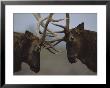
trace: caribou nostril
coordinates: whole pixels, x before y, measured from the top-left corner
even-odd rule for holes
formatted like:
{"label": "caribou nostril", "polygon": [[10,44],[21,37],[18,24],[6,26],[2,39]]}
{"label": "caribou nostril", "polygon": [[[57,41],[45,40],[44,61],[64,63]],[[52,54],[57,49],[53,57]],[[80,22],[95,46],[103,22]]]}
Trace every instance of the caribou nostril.
{"label": "caribou nostril", "polygon": [[38,65],[35,64],[31,65],[31,68],[38,68],[40,66]]}
{"label": "caribou nostril", "polygon": [[69,62],[72,64],[72,63],[76,63],[77,61],[76,62],[76,57],[68,57]]}
{"label": "caribou nostril", "polygon": [[40,65],[36,65],[34,64],[35,65],[31,65],[30,69],[36,73],[40,71]]}

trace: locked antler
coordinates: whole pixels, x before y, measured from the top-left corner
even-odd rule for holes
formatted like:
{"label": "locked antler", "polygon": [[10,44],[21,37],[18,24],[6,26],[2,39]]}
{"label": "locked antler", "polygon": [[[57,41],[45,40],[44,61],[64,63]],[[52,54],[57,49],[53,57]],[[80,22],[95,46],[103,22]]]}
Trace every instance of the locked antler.
{"label": "locked antler", "polygon": [[[59,51],[55,49],[55,48],[50,42],[46,41],[45,40],[46,35],[47,37],[46,31],[50,32],[50,34],[53,34],[49,36],[56,37],[58,36],[53,32],[49,30],[48,26],[50,22],[58,22],[64,20],[62,19],[56,20],[52,19],[53,13],[49,14],[49,16],[43,19],[40,15],[39,13],[33,13],[33,14],[37,21],[37,27],[38,31],[37,29],[36,32],[37,36],[40,35],[41,41],[41,46],[43,46],[50,52],[56,54],[51,50],[57,51],[55,52],[59,52]],[[43,34],[40,30],[40,27],[41,25],[44,29],[44,30]],[[45,25],[43,21],[47,20],[46,23]],[[39,31],[42,35],[42,38],[41,35],[39,33]]]}
{"label": "locked antler", "polygon": [[41,44],[43,44],[45,40],[47,28],[49,24],[52,20],[53,13],[50,13],[50,14],[46,22],[44,29],[43,35],[41,40]]}
{"label": "locked antler", "polygon": [[[45,25],[43,21],[44,21],[48,19],[48,17],[42,18],[40,14],[41,13],[33,13],[33,14],[37,21],[38,33],[37,33],[39,36],[39,32],[42,33],[40,30],[40,26],[43,26],[41,27],[45,28]],[[53,32],[48,28],[47,31],[54,36],[51,37],[57,37],[58,35],[57,34]],[[65,19],[61,19],[57,20],[51,19],[51,22],[58,22],[63,20]]]}
{"label": "locked antler", "polygon": [[53,33],[65,33],[65,36],[59,39],[55,39],[49,42],[53,43],[56,42],[56,43],[52,45],[54,46],[58,44],[63,41],[65,41],[66,38],[67,40],[69,33],[69,22],[70,16],[69,18],[69,13],[66,13],[66,26],[61,25],[53,23],[52,24],[59,27],[63,28],[63,30],[61,31],[57,31]]}

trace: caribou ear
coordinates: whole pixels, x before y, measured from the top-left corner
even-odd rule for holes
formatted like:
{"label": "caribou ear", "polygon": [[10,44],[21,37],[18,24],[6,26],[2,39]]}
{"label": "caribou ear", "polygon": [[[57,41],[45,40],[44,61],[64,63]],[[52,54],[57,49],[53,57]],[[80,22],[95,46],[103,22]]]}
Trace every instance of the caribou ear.
{"label": "caribou ear", "polygon": [[75,31],[79,34],[84,30],[84,22],[83,22],[77,26]]}
{"label": "caribou ear", "polygon": [[84,22],[83,22],[77,26],[77,29],[82,30],[84,30]]}
{"label": "caribou ear", "polygon": [[32,40],[30,39],[32,39],[32,35],[33,35],[31,32],[27,31],[25,33],[25,38]]}

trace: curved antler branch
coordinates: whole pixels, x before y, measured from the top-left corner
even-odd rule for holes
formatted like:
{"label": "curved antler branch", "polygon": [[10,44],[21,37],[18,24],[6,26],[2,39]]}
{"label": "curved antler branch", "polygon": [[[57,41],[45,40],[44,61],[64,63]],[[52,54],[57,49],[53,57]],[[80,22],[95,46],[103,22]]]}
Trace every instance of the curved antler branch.
{"label": "curved antler branch", "polygon": [[[40,31],[40,24],[43,28],[45,28],[45,25],[43,21],[47,20],[48,18],[47,16],[46,18],[42,19],[42,18],[41,16],[40,13],[32,13],[33,15],[36,19],[37,20],[37,28],[38,28],[38,31],[36,30],[36,33],[39,35],[39,31],[40,33],[43,33]],[[51,31],[51,32],[49,28],[47,29],[47,31],[56,37],[56,36],[59,36],[53,32]],[[61,21],[62,19],[59,20],[56,20],[56,21]],[[53,20],[53,19],[51,21]],[[55,21],[55,20],[54,20]]]}
{"label": "curved antler branch", "polygon": [[46,35],[46,33],[49,22],[51,22],[51,21],[53,14],[54,13],[50,13],[50,14],[47,20],[45,25],[43,34],[41,42],[41,44],[44,43]]}
{"label": "curved antler branch", "polygon": [[64,33],[64,30],[60,31],[53,32],[56,33]]}
{"label": "curved antler branch", "polygon": [[54,25],[62,28],[65,29],[66,27],[58,24],[52,23]]}
{"label": "curved antler branch", "polygon": [[49,42],[52,43],[53,43],[57,41],[63,40],[63,38],[61,39],[55,39]]}
{"label": "curved antler branch", "polygon": [[50,21],[54,22],[58,22],[64,20],[64,19],[55,20],[53,19]]}
{"label": "curved antler branch", "polygon": [[69,13],[66,13],[66,30],[70,31],[69,30],[69,21],[70,17],[69,19]]}
{"label": "curved antler branch", "polygon": [[[45,37],[47,36],[54,37],[57,39],[58,37],[56,36],[59,36],[55,33],[49,30],[51,29],[48,29],[48,24],[51,22],[58,22],[63,20],[65,19],[61,19],[57,20],[52,19],[53,13],[49,14],[49,16],[43,19],[42,18],[40,14],[41,13],[33,13],[33,14],[37,21],[37,24],[38,30],[36,30],[37,34],[38,37],[38,33],[42,34],[42,39],[40,36],[41,40],[41,46],[43,46],[49,51],[54,54],[55,54],[52,50],[59,52],[59,51],[54,48],[54,47],[50,42],[46,43],[45,42]],[[44,32],[42,32],[40,31],[40,27],[41,25],[44,29]],[[48,34],[51,33],[49,34],[53,34],[51,35],[46,35],[46,31],[48,31]],[[45,19],[46,20],[47,20],[45,25],[44,23]],[[48,46],[48,47],[47,48],[47,46]]]}
{"label": "curved antler branch", "polygon": [[[65,36],[62,39],[56,39],[56,40],[53,40],[49,42],[53,43],[56,42],[53,46],[54,46],[60,43],[61,41],[65,41],[65,39],[67,39],[69,37],[68,35],[69,35],[69,22],[70,20],[69,20],[71,18],[69,17],[69,13],[66,13],[66,26],[62,26],[63,25],[55,24],[55,23],[52,23],[54,25],[63,28],[64,30],[61,31],[58,31],[53,33],[65,33]],[[57,42],[56,41],[57,41]]]}

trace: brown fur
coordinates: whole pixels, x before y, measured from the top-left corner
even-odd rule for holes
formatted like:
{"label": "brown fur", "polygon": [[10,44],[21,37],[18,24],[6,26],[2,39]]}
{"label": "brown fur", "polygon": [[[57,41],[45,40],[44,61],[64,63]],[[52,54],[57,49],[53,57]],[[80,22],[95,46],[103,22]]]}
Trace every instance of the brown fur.
{"label": "brown fur", "polygon": [[[84,23],[79,24],[76,28],[70,30],[70,32],[67,39],[66,38],[66,42],[67,56],[70,63],[74,63],[76,62],[75,59],[77,58],[91,70],[95,72],[97,72],[97,33],[93,31],[88,30],[84,30]],[[71,38],[72,36],[72,40]]]}
{"label": "brown fur", "polygon": [[93,71],[96,72],[97,70],[97,33],[92,31],[85,30],[80,34],[79,39],[80,45],[80,49],[78,54],[78,58],[83,62],[81,63],[87,64],[85,65]]}
{"label": "brown fur", "polygon": [[14,32],[14,72],[16,72],[20,70],[21,70],[21,63],[24,62],[30,65],[30,69],[35,72],[38,72],[40,69],[40,52],[36,53],[38,52],[33,51],[35,46],[38,45],[39,45],[39,38],[36,37],[31,33],[27,31],[26,31],[24,35],[24,33],[20,33]]}

